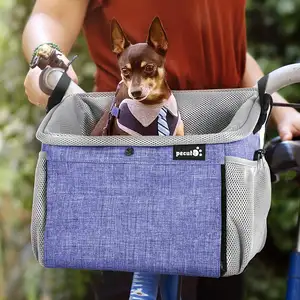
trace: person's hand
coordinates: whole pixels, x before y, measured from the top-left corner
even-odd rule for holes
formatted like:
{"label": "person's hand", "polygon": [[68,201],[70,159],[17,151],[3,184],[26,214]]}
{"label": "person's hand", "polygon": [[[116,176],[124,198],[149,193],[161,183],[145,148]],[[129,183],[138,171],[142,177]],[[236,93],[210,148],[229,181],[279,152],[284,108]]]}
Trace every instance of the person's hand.
{"label": "person's hand", "polygon": [[300,113],[298,112],[294,109],[287,109],[283,111],[282,112],[280,118],[277,122],[277,129],[279,134],[282,141],[292,140],[295,137],[300,136]]}
{"label": "person's hand", "polygon": [[[33,68],[35,69],[30,69],[27,74],[24,82],[25,92],[30,102],[35,105],[44,108],[46,108],[48,101],[49,96],[42,92],[39,86],[39,77],[42,71],[42,70],[37,67]],[[78,84],[78,78],[71,64],[68,69],[67,73],[70,78],[77,84]],[[63,54],[59,57],[66,63],[70,62],[69,61]]]}

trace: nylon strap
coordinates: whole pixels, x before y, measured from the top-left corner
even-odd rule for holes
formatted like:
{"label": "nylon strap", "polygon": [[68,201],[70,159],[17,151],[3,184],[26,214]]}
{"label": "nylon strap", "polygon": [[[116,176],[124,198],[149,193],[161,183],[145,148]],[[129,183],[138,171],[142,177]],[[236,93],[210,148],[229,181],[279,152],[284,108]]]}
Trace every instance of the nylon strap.
{"label": "nylon strap", "polygon": [[68,76],[66,72],[64,72],[61,77],[54,89],[51,95],[48,100],[46,112],[48,113],[51,109],[61,102],[65,94],[69,87],[71,80],[69,76]]}

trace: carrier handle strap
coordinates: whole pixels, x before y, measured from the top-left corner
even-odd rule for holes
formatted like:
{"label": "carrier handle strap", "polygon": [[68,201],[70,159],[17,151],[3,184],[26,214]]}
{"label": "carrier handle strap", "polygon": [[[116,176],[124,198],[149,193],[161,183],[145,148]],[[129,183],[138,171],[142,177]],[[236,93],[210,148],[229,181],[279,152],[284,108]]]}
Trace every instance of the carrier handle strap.
{"label": "carrier handle strap", "polygon": [[267,74],[266,76],[264,76],[258,81],[257,86],[258,86],[259,100],[261,108],[261,112],[259,118],[255,127],[253,131],[253,134],[255,134],[259,131],[266,121],[267,119],[268,111],[272,102],[273,105],[273,101],[271,95],[266,93],[266,89],[269,77]]}
{"label": "carrier handle strap", "polygon": [[77,55],[75,55],[69,62],[66,67],[62,75],[57,84],[53,90],[48,100],[46,111],[47,114],[50,110],[61,102],[64,96],[68,89],[71,82],[71,79],[67,74],[69,67],[74,61],[77,57]]}
{"label": "carrier handle strap", "polygon": [[257,123],[253,131],[253,134],[255,134],[260,130],[263,125],[268,123],[271,113],[273,106],[282,107],[291,107],[296,109],[300,109],[300,103],[285,103],[273,102],[273,98],[270,94],[266,93],[266,89],[269,77],[270,76],[266,75],[259,80],[257,84],[258,88],[259,98],[261,108],[261,112]]}
{"label": "carrier handle strap", "polygon": [[47,113],[54,107],[61,102],[65,94],[69,87],[71,80],[71,78],[66,74],[68,73],[64,72],[63,73],[57,84],[51,94],[51,95],[48,100],[46,111]]}

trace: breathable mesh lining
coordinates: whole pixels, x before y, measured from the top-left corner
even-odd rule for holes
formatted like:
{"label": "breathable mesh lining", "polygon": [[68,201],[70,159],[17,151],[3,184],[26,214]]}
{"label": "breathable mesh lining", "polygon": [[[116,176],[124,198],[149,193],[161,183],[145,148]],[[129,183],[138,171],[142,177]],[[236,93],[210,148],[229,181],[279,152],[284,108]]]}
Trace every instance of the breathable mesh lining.
{"label": "breathable mesh lining", "polygon": [[43,267],[44,265],[44,233],[46,218],[46,187],[47,183],[46,172],[46,152],[40,152],[39,155],[35,175],[34,191],[32,211],[31,234],[31,240],[33,252],[35,257]]}
{"label": "breathable mesh lining", "polygon": [[240,274],[245,268],[253,257],[261,250],[265,243],[267,226],[266,221],[270,207],[271,195],[271,185],[269,168],[264,158],[258,161],[249,161],[244,159],[233,157],[227,157],[225,162],[226,174],[227,202],[227,271],[224,276],[230,276]]}
{"label": "breathable mesh lining", "polygon": [[260,106],[258,100],[257,90],[253,88],[251,89],[219,90],[215,91],[176,91],[174,92],[185,127],[185,137],[162,137],[158,136],[146,137],[115,136],[103,137],[90,137],[89,134],[96,124],[105,109],[109,109],[113,94],[111,93],[99,93],[79,94],[66,97],[62,103],[49,112],[41,124],[37,133],[37,138],[42,142],[47,144],[64,145],[77,145],[86,146],[109,145],[160,146],[179,144],[202,143],[219,143],[235,141],[244,137],[250,134],[254,128],[258,119],[260,111]]}

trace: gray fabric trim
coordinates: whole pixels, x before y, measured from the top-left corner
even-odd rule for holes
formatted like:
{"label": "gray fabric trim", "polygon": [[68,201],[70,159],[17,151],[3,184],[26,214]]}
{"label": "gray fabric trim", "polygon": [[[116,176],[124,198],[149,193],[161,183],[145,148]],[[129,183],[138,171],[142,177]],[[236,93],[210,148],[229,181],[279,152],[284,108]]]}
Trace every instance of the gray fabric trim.
{"label": "gray fabric trim", "polygon": [[221,90],[211,91],[175,91],[174,94],[177,100],[180,112],[185,125],[185,131],[186,135],[182,137],[176,136],[163,137],[159,136],[153,136],[149,137],[145,136],[138,137],[124,136],[117,136],[91,137],[89,134],[102,114],[110,105],[113,93],[99,93],[79,94],[66,97],[63,102],[49,112],[40,125],[36,135],[37,139],[43,143],[55,145],[86,146],[124,146],[128,145],[137,146],[164,146],[197,143],[223,143],[237,141],[249,135],[254,128],[258,119],[260,111],[257,89],[250,89]]}
{"label": "gray fabric trim", "polygon": [[46,200],[47,178],[47,167],[46,152],[40,151],[36,167],[33,198],[32,212],[31,233],[31,239],[32,249],[35,257],[43,267],[44,265],[44,234],[46,219]]}

